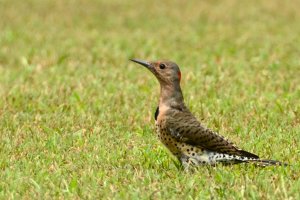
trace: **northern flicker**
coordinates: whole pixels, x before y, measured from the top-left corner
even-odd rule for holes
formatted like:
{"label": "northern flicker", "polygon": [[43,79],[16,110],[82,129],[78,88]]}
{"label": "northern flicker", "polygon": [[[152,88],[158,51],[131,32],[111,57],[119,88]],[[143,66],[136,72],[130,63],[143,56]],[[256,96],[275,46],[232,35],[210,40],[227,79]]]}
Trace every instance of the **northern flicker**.
{"label": "northern flicker", "polygon": [[245,163],[253,163],[260,166],[279,165],[286,165],[278,161],[270,160],[262,160],[256,155],[238,148],[237,146],[227,139],[215,132],[203,126],[193,115],[185,105],[183,96],[180,85],[181,77],[181,72],[176,63],[168,61],[161,61],[149,62],[136,59],[132,59],[130,60],[145,67],[153,73],[160,83],[160,93],[159,104],[155,113],[155,124],[158,137],[161,141],[180,162],[185,168],[192,165],[201,165],[205,164],[210,165],[215,165],[218,163],[228,164]]}

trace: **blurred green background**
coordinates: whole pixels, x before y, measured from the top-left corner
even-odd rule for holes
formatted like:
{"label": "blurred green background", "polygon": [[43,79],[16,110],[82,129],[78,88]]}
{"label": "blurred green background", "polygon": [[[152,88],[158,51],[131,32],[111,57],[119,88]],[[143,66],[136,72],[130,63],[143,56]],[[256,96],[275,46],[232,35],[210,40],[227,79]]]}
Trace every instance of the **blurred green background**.
{"label": "blurred green background", "polygon": [[[299,199],[300,177],[299,152],[300,124],[300,1],[275,1],[271,0],[257,1],[220,0],[204,1],[130,1],[114,0],[108,1],[60,0],[0,0],[0,199],[100,199],[294,199]],[[248,165],[201,167],[191,174],[178,169],[178,161],[172,157],[154,135],[154,122],[153,115],[158,102],[159,86],[153,75],[141,67],[129,62],[128,58],[138,58],[147,60],[168,59],[177,63],[182,69],[182,86],[186,102],[191,111],[206,125],[229,138],[242,148],[255,153],[264,158],[276,159],[290,163],[291,167],[258,168]]]}

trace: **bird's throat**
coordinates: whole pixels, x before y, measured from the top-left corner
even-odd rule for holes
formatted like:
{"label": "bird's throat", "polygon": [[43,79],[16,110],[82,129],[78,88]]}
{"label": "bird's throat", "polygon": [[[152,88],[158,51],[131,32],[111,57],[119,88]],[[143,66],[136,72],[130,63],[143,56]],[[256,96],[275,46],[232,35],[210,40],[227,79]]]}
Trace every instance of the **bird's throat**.
{"label": "bird's throat", "polygon": [[179,84],[165,85],[163,85],[161,84],[160,98],[159,103],[159,107],[163,106],[172,107],[184,106],[184,100],[181,89]]}

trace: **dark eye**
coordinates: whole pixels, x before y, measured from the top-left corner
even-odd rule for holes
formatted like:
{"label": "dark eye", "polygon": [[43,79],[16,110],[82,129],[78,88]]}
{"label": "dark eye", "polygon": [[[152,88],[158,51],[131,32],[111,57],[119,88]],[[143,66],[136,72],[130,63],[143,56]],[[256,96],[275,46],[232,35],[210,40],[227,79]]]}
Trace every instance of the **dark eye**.
{"label": "dark eye", "polygon": [[163,64],[163,63],[159,65],[160,69],[164,69],[166,67],[165,64]]}

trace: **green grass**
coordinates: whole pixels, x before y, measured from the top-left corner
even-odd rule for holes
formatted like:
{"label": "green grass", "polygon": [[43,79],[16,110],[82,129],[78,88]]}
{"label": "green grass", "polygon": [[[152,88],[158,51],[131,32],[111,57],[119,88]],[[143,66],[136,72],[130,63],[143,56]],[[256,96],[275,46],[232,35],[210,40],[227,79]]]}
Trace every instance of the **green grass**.
{"label": "green grass", "polygon": [[[0,199],[79,199],[195,199],[300,199],[300,148],[300,22],[299,1],[240,1],[236,0],[210,1],[147,1],[143,2],[116,0],[111,1],[55,0],[31,1],[1,0],[0,8]],[[169,59],[178,63],[182,71],[182,86],[186,102],[191,110],[204,124],[228,137],[244,149],[258,154],[263,158],[275,159],[291,163],[291,167],[256,168],[250,165],[202,167],[191,174],[177,169],[178,163],[159,142],[155,135],[153,114],[157,105],[159,86],[153,75],[141,67],[128,61],[132,57],[150,60]]]}

